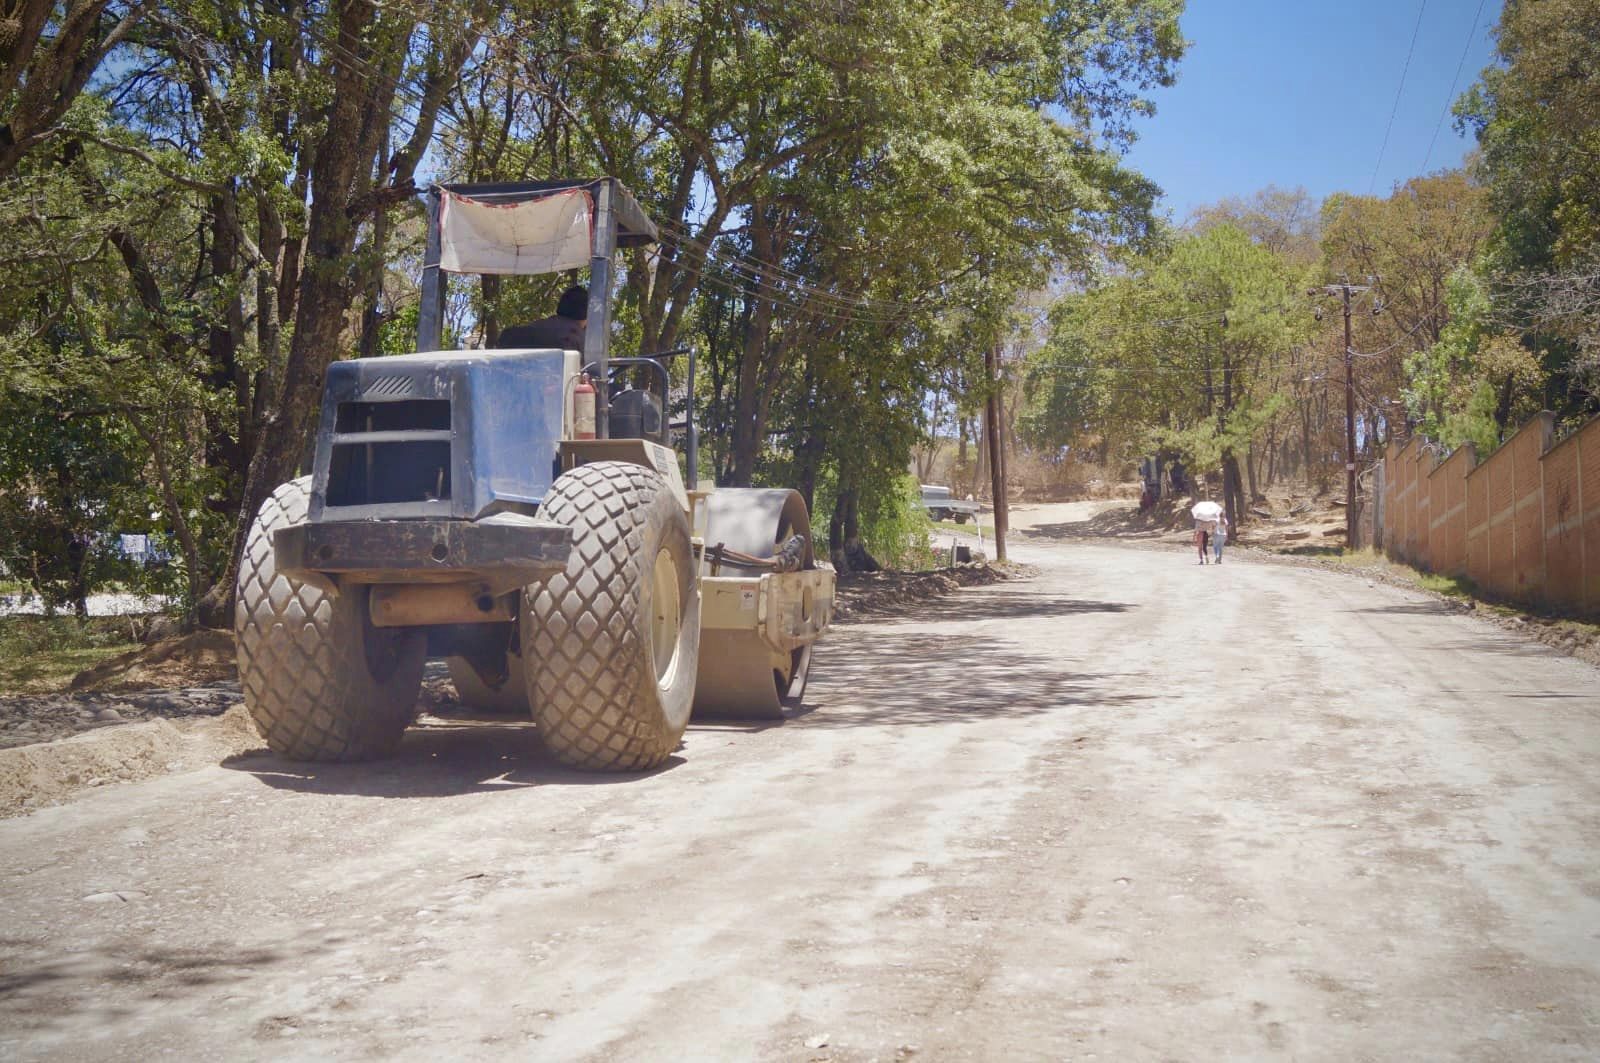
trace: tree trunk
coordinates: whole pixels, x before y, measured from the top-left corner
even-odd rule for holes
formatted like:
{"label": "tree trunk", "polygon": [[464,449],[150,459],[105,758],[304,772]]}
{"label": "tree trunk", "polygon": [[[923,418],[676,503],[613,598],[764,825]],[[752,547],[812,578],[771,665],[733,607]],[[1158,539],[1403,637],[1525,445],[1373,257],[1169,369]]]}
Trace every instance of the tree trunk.
{"label": "tree trunk", "polygon": [[1301,476],[1309,481],[1313,464],[1313,449],[1311,419],[1311,406],[1309,401],[1301,405],[1302,439]]}
{"label": "tree trunk", "polygon": [[857,494],[855,488],[840,487],[829,525],[829,554],[837,570],[841,572],[852,571],[846,545],[859,536]]}
{"label": "tree trunk", "polygon": [[388,66],[373,56],[372,39],[385,35],[372,27],[379,16],[370,0],[349,0],[340,6],[338,36],[342,52],[358,61],[335,61],[326,123],[316,148],[311,177],[311,206],[295,308],[293,333],[277,400],[262,421],[257,447],[250,462],[227,567],[200,605],[204,623],[228,622],[240,553],[257,510],[278,484],[294,476],[319,411],[325,367],[340,354],[346,316],[355,295],[355,276],[350,259],[361,218],[353,208],[372,184],[371,166],[384,123],[374,117],[388,112],[396,83]]}
{"label": "tree trunk", "polygon": [[[732,486],[751,487],[764,436],[764,399],[762,381],[775,306],[770,296],[771,278],[763,272],[748,287],[748,297],[755,305],[743,341],[738,376],[732,446]],[[772,262],[775,255],[772,235],[765,209],[752,208],[750,234],[752,254],[762,262]]]}
{"label": "tree trunk", "polygon": [[[361,324],[358,345],[358,356],[364,358],[375,357],[379,352],[383,314],[384,281],[388,265],[386,251],[389,226],[387,212],[379,210],[373,221],[369,251],[370,258],[361,294],[362,304]],[[380,173],[385,161],[380,157]]]}
{"label": "tree trunk", "polygon": [[482,331],[484,347],[491,348],[496,346],[502,327],[499,317],[500,296],[502,289],[502,278],[497,275],[483,275],[481,279]]}
{"label": "tree trunk", "polygon": [[[233,392],[233,413],[240,430],[248,424],[251,407],[250,379],[236,357],[245,332],[243,306],[237,290],[228,295],[223,307],[214,309],[208,332],[208,358],[207,385],[213,392]],[[238,430],[231,432],[218,410],[206,409],[204,419],[206,465],[220,472],[221,496],[206,503],[214,511],[232,514],[239,510],[249,454],[243,450]],[[231,287],[239,267],[239,223],[236,198],[230,193],[211,197],[210,205],[212,238],[210,272],[219,289]]]}
{"label": "tree trunk", "polygon": [[816,408],[817,402],[817,387],[814,362],[814,349],[808,345],[804,359],[803,392],[806,404],[805,419],[802,439],[797,449],[797,485],[809,513],[815,513],[815,489],[817,477],[826,448],[824,433],[817,422]]}
{"label": "tree trunk", "polygon": [[1008,528],[1006,461],[1003,442],[1005,417],[1002,405],[998,344],[990,344],[985,351],[985,382],[987,386],[986,417],[987,430],[986,449],[990,451],[990,467],[996,560],[1003,562],[1007,560],[1006,535]]}
{"label": "tree trunk", "polygon": [[769,331],[773,308],[770,300],[758,299],[742,348],[734,407],[731,486],[748,487],[752,484],[755,465],[759,456],[762,431],[759,414],[761,405],[759,381],[763,347]]}
{"label": "tree trunk", "polygon": [[988,414],[986,402],[978,413],[978,438],[976,442],[977,457],[974,466],[971,490],[968,492],[975,498],[982,498],[988,490],[985,486],[989,479]]}
{"label": "tree trunk", "polygon": [[1243,522],[1245,513],[1238,458],[1230,452],[1223,459],[1223,484],[1224,502],[1229,528],[1238,529]]}

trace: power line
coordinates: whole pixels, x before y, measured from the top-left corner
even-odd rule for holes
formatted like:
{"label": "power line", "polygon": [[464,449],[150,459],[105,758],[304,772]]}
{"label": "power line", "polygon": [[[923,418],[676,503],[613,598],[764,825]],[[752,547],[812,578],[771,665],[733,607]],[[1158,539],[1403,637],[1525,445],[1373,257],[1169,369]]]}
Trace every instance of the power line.
{"label": "power line", "polygon": [[[818,305],[810,305],[783,298],[770,288],[764,296],[769,302],[797,312],[812,314],[823,319],[871,325],[882,325],[897,324],[904,320],[903,315],[878,317],[846,312],[825,303]],[[749,294],[748,289],[739,283],[707,272],[704,264],[697,266],[675,261],[674,265],[693,276],[696,280],[734,295]],[[645,251],[647,257],[660,258],[660,251]]]}
{"label": "power line", "polygon": [[1426,0],[1421,0],[1415,26],[1402,71],[1394,102],[1368,189],[1367,195],[1372,195],[1402,96],[1407,74],[1421,26],[1426,6]]}
{"label": "power line", "polygon": [[[731,273],[768,292],[787,291],[794,295],[814,299],[837,310],[865,319],[869,318],[881,321],[896,319],[905,313],[928,309],[931,304],[925,302],[909,303],[864,297],[857,299],[835,293],[803,281],[787,281],[781,286],[772,277],[789,271],[752,257],[731,253],[711,243],[671,232],[668,226],[660,225],[666,232],[668,243],[700,252],[702,259],[717,259]],[[659,260],[703,277],[704,273],[676,259],[668,260],[656,253]]]}
{"label": "power line", "polygon": [[1465,62],[1478,29],[1486,0],[1480,0],[1478,7],[1471,24],[1447,94],[1447,98],[1429,143],[1422,167],[1422,171],[1425,175],[1436,142],[1455,97],[1455,91]]}
{"label": "power line", "polygon": [[697,237],[676,221],[658,220],[658,227],[667,233],[672,243],[698,250],[702,255],[717,257],[727,265],[745,273],[751,280],[769,284],[773,275],[788,278],[787,285],[800,292],[839,304],[850,309],[880,307],[914,311],[928,308],[926,301],[907,302],[866,297],[855,299],[832,292],[811,283],[797,272],[745,253],[730,252],[716,245],[716,236],[708,242]]}

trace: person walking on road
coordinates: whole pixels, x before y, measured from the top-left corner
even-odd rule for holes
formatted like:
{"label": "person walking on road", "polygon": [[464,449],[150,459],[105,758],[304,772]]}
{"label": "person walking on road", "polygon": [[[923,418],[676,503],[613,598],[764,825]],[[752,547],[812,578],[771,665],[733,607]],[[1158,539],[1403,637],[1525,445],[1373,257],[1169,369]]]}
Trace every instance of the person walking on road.
{"label": "person walking on road", "polygon": [[1195,504],[1190,511],[1195,521],[1195,542],[1199,559],[1198,563],[1202,565],[1207,564],[1207,551],[1210,539],[1219,527],[1219,520],[1223,518],[1222,507],[1213,501],[1205,500]]}
{"label": "person walking on road", "polygon": [[1219,513],[1214,530],[1211,535],[1212,546],[1214,557],[1214,563],[1220,564],[1222,560],[1223,549],[1228,535],[1228,524],[1225,513]]}

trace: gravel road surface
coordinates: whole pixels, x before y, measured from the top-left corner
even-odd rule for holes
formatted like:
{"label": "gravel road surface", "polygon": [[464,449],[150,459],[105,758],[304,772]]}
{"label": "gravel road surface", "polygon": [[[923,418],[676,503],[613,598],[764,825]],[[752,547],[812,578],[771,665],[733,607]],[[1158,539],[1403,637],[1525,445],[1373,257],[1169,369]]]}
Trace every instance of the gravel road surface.
{"label": "gravel road surface", "polygon": [[94,788],[72,803],[0,823],[0,1059],[623,1059],[1582,1059],[1600,1051],[1600,671],[1410,593],[1323,571],[1234,563],[1202,568],[1177,551],[1060,544],[1019,550],[1039,571],[1032,581],[966,589],[914,616],[841,627],[820,650],[805,710],[779,727],[695,726],[666,768],[646,776],[588,777],[553,767],[522,726],[463,722],[414,732],[396,761],[320,768],[258,756],[129,785]]}

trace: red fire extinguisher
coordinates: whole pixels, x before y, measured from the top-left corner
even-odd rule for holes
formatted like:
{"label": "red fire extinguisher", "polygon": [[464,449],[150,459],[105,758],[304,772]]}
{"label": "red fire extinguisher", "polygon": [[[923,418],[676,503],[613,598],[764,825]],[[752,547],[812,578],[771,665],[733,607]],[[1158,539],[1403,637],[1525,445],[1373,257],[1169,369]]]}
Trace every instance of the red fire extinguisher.
{"label": "red fire extinguisher", "polygon": [[596,392],[588,374],[584,372],[580,376],[574,390],[574,439],[596,439]]}

